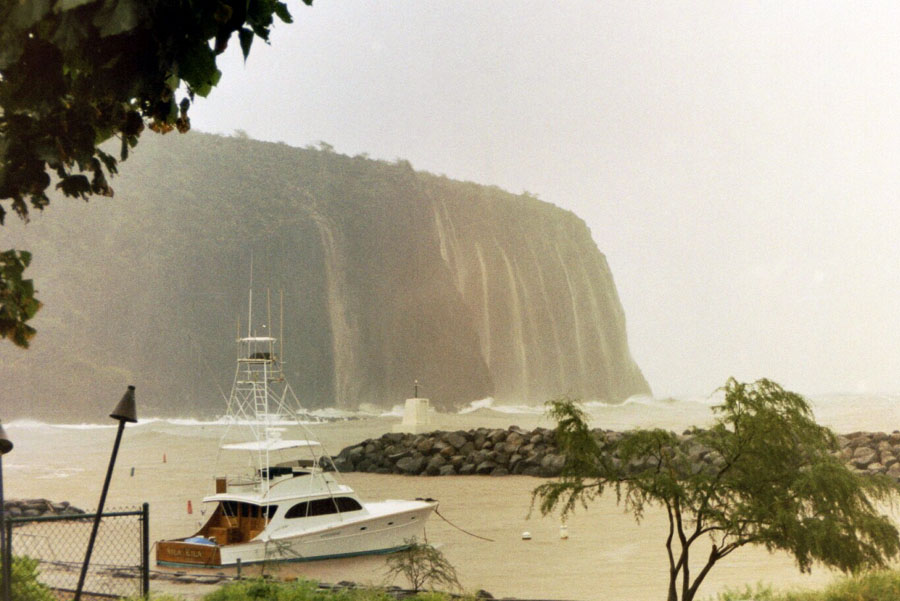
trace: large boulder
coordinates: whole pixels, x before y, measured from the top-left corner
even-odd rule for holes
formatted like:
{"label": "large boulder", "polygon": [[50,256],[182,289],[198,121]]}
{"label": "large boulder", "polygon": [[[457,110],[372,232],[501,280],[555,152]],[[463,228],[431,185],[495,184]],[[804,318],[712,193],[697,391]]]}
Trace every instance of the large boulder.
{"label": "large boulder", "polygon": [[877,459],[877,455],[876,451],[866,446],[860,446],[855,450],[851,460],[851,464],[856,467],[861,469],[866,467]]}
{"label": "large boulder", "polygon": [[409,456],[400,459],[396,464],[397,468],[404,474],[416,475],[422,472],[425,465],[425,458],[421,456]]}
{"label": "large boulder", "polygon": [[446,442],[458,451],[468,442],[468,440],[464,432],[460,431],[448,433],[446,437]]}
{"label": "large boulder", "polygon": [[491,474],[498,465],[494,462],[489,460],[485,460],[478,464],[475,469],[475,473],[480,474]]}
{"label": "large boulder", "polygon": [[425,468],[425,474],[432,476],[437,475],[440,473],[441,468],[447,465],[447,460],[442,455],[438,454],[433,456],[428,462]]}

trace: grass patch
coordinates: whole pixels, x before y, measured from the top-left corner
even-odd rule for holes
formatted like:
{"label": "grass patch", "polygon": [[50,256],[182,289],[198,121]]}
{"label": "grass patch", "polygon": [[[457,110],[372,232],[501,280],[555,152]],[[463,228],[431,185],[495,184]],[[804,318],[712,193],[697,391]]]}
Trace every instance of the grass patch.
{"label": "grass patch", "polygon": [[[396,601],[396,598],[384,590],[375,588],[361,588],[325,589],[319,588],[317,582],[308,580],[299,580],[292,582],[281,582],[264,579],[254,579],[228,583],[204,597],[202,601]],[[422,591],[415,594],[403,597],[405,601],[475,601],[475,596],[460,597],[438,592]]]}
{"label": "grass patch", "polygon": [[883,601],[900,600],[900,571],[894,570],[866,572],[859,575],[839,578],[822,590],[814,591],[776,591],[770,586],[758,584],[754,586],[746,586],[740,589],[729,589],[717,596],[717,601]]}

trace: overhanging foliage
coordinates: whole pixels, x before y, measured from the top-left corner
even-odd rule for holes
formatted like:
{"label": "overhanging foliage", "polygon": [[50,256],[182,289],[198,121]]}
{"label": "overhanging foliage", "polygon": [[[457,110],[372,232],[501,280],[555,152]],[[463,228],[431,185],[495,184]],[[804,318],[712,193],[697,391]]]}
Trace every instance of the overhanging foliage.
{"label": "overhanging foliage", "polygon": [[[31,209],[44,209],[49,203],[47,192],[53,173],[58,180],[56,186],[66,196],[88,199],[92,195],[113,196],[108,179],[117,171],[117,160],[125,160],[146,126],[161,134],[176,129],[183,132],[190,128],[189,109],[196,96],[207,96],[222,76],[215,62],[236,32],[245,59],[256,37],[267,42],[275,16],[285,23],[293,20],[286,4],[277,0],[31,0],[0,2],[0,226],[4,221],[8,206],[25,221]],[[113,136],[120,139],[118,159],[98,147]],[[16,335],[11,340],[21,345],[23,337]],[[0,330],[0,337],[7,337],[7,330]],[[0,273],[0,284],[4,283],[5,273]]]}
{"label": "overhanging foliage", "polygon": [[34,316],[41,306],[39,301],[35,299],[33,282],[22,278],[25,269],[29,264],[32,257],[29,252],[10,250],[5,252],[0,252],[0,337],[12,340],[17,345],[27,349],[29,342],[36,332],[26,322]]}

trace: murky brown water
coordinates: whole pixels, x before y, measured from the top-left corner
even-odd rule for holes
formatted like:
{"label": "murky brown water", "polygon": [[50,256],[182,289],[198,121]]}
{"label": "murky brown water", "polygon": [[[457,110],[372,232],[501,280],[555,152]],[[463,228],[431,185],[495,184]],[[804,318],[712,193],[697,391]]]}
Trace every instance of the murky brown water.
{"label": "murky brown water", "polygon": [[[471,592],[482,588],[497,596],[584,600],[665,598],[667,568],[664,541],[668,525],[663,511],[649,511],[639,526],[608,496],[568,520],[568,540],[560,539],[558,518],[529,515],[531,490],[542,481],[531,477],[412,477],[348,474],[342,476],[364,499],[430,497],[440,499],[440,513],[458,527],[494,541],[489,542],[465,534],[434,515],[425,529],[429,542],[439,547],[456,567],[464,587]],[[151,540],[189,535],[201,524],[201,498],[211,492],[221,426],[159,422],[127,427],[106,506],[110,508],[150,503]],[[42,497],[68,501],[87,510],[96,506],[115,432],[113,427],[76,429],[13,423],[5,427],[17,446],[3,461],[5,492],[8,498]],[[724,588],[762,581],[780,586],[819,586],[834,576],[820,567],[810,575],[800,574],[789,556],[752,548],[738,551],[714,569],[701,589],[704,598]],[[276,568],[279,576],[298,575],[330,582],[345,580],[384,584],[385,564],[383,556],[307,563],[282,564]],[[374,418],[316,427],[317,434],[331,452],[389,430],[396,419]],[[698,411],[682,414],[636,407],[603,424],[614,429],[637,425],[659,425],[678,429],[704,418]],[[481,414],[437,417],[436,429],[467,429],[481,424],[492,427],[548,425],[540,416]],[[868,423],[853,423],[847,429],[863,429]],[[185,513],[188,500],[192,501],[194,515]],[[522,531],[530,531],[532,540],[522,540]]]}

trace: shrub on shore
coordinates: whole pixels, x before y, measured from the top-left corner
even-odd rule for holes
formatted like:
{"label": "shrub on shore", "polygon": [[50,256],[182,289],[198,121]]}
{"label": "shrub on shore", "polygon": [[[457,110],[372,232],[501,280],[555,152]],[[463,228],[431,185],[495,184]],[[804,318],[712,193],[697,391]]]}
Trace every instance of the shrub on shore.
{"label": "shrub on shore", "polygon": [[332,590],[320,589],[314,581],[300,580],[288,583],[262,579],[252,579],[239,581],[230,583],[205,596],[203,601],[395,601],[382,591],[362,589],[338,589]]}
{"label": "shrub on shore", "polygon": [[759,585],[727,590],[717,596],[717,601],[882,601],[900,599],[900,570],[885,570],[870,572],[838,579],[822,590],[814,591],[775,591],[769,586]]}
{"label": "shrub on shore", "polygon": [[[11,582],[10,591],[12,598],[16,601],[56,601],[56,599],[48,588],[37,580],[37,569],[38,561],[22,556],[17,556],[12,559],[11,572]],[[2,570],[0,570],[0,590],[2,590]]]}
{"label": "shrub on shore", "polygon": [[455,568],[438,549],[426,543],[420,543],[415,539],[407,540],[408,548],[387,557],[389,579],[402,575],[410,585],[416,594],[425,589],[449,588],[454,591],[459,591],[461,587]]}

